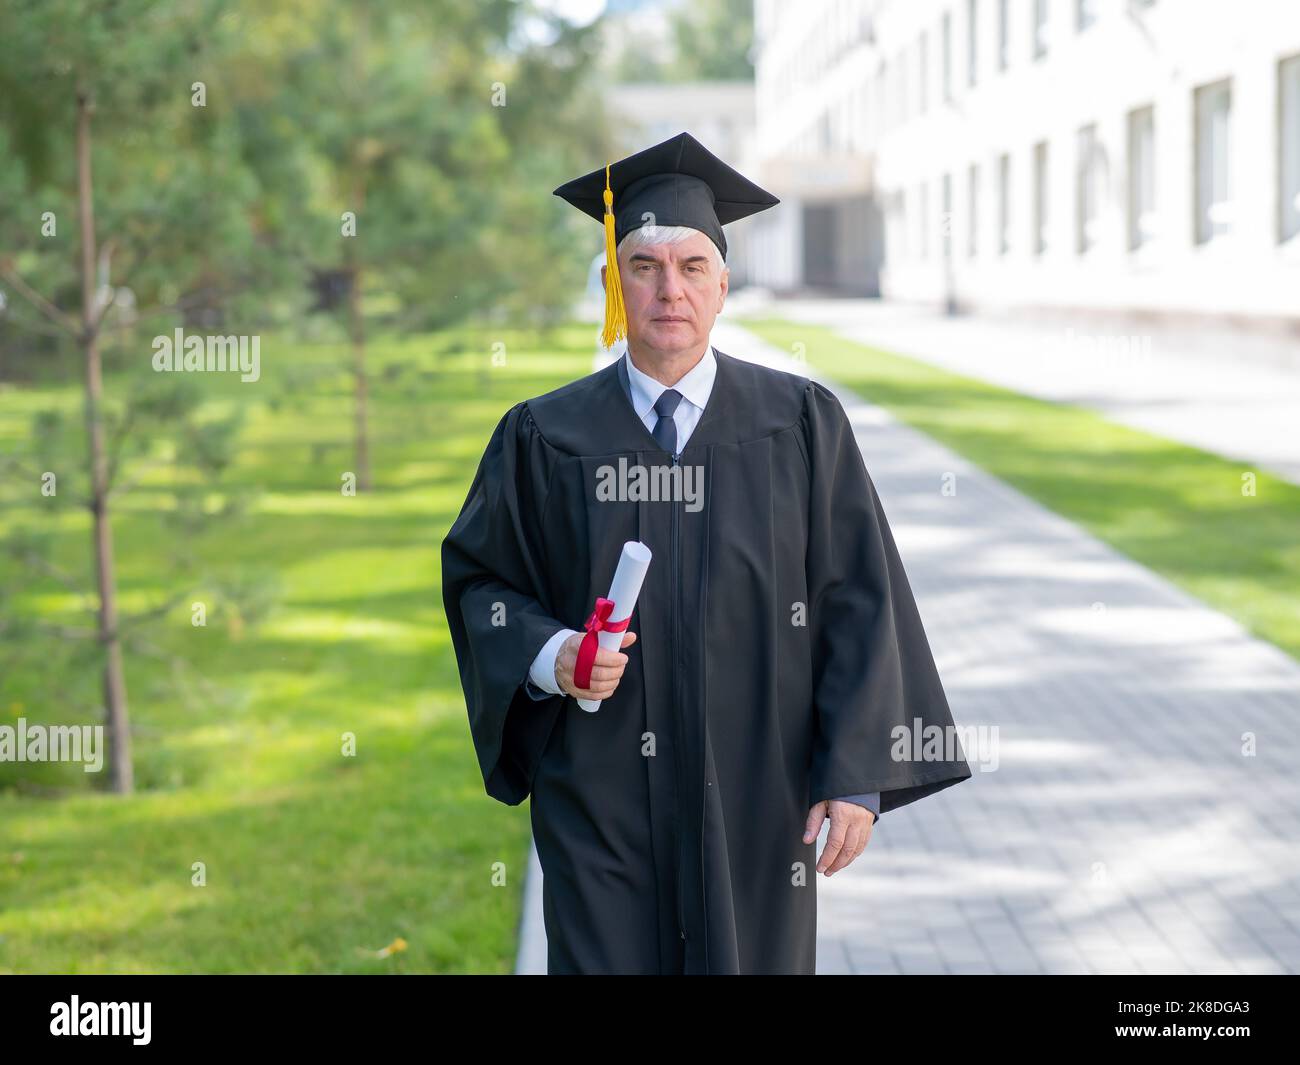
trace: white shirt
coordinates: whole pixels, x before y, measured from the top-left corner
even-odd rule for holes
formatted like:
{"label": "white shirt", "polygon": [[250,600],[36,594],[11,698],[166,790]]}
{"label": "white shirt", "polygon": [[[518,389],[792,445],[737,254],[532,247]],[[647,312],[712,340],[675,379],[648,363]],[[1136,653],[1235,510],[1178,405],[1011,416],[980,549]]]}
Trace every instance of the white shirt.
{"label": "white shirt", "polygon": [[716,377],[717,360],[711,343],[702,358],[672,386],[667,386],[639,370],[632,361],[629,354],[625,353],[623,359],[628,372],[633,407],[647,428],[652,432],[660,417],[653,407],[662,394],[671,387],[683,396],[672,416],[676,427],[679,452],[685,448],[688,439],[702,416]]}
{"label": "white shirt", "polygon": [[[649,430],[653,431],[660,417],[653,407],[664,391],[671,387],[683,396],[672,415],[676,427],[679,453],[683,448],[703,414],[716,378],[717,362],[712,339],[701,359],[673,385],[668,386],[644,373],[634,365],[628,352],[622,355],[628,374],[633,408]],[[529,678],[534,686],[550,694],[563,694],[555,678],[555,662],[559,648],[567,638],[579,631],[565,628],[555,633],[539,652],[529,672]]]}

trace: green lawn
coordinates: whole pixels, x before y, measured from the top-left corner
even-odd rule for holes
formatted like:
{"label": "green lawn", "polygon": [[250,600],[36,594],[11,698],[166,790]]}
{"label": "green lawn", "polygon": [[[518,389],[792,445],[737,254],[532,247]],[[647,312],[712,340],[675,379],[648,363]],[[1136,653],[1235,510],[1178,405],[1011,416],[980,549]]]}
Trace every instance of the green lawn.
{"label": "green lawn", "polygon": [[[371,345],[374,493],[342,496],[340,473],[351,469],[351,411],[344,349],[263,340],[261,382],[211,379],[211,407],[240,404],[248,413],[228,491],[248,497],[248,513],[190,543],[204,573],[255,581],[274,591],[274,607],[260,623],[244,625],[213,601],[207,627],[193,627],[187,603],[155,625],[127,660],[138,791],[128,798],[106,795],[77,767],[0,764],[0,972],[508,972],[513,965],[528,838],[527,805],[509,809],[484,794],[439,596],[439,544],[462,502],[491,429],[510,404],[590,372],[594,338],[589,328],[565,328],[541,351],[531,334],[444,335]],[[36,654],[0,655],[0,723],[93,723],[97,677],[92,650],[42,636]],[[122,501],[115,522],[122,599],[130,607],[148,606],[171,587],[162,562],[171,546],[158,520],[159,490],[149,480]],[[66,570],[89,570],[86,516],[10,476],[0,487],[0,537],[20,523],[51,538]],[[69,385],[0,389],[0,454],[26,450],[33,412],[53,405],[79,411],[79,391]],[[17,600],[22,613],[71,624],[76,601],[55,583],[40,582]],[[493,340],[505,340],[506,366],[489,365]],[[373,953],[401,937],[407,947],[381,959]],[[356,733],[356,757],[340,754],[346,732]],[[206,886],[191,885],[195,862],[205,864]],[[18,581],[11,564],[0,559],[0,581]],[[125,376],[109,375],[107,391],[132,386]],[[507,883],[493,886],[494,863],[503,863]],[[438,353],[458,341],[466,350]]]}
{"label": "green lawn", "polygon": [[[906,422],[1230,616],[1257,635],[1300,659],[1300,487],[1240,463],[1109,421],[1083,408],[1040,400],[842,338],[829,329],[779,320],[746,321],[744,325],[787,352],[802,344],[810,365]],[[1255,496],[1242,494],[1244,473],[1255,473]]]}

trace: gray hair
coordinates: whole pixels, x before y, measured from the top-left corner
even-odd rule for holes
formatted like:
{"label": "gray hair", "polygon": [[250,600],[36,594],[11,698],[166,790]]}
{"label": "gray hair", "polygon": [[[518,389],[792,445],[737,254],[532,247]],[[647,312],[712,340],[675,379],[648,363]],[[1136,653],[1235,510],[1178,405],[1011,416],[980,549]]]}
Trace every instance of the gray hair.
{"label": "gray hair", "polygon": [[[700,230],[684,226],[662,226],[651,224],[646,224],[628,232],[619,243],[617,251],[621,252],[624,246],[632,248],[655,244],[677,244],[700,233]],[[720,274],[726,268],[726,262],[721,250],[710,238],[708,242],[713,254],[714,261]]]}

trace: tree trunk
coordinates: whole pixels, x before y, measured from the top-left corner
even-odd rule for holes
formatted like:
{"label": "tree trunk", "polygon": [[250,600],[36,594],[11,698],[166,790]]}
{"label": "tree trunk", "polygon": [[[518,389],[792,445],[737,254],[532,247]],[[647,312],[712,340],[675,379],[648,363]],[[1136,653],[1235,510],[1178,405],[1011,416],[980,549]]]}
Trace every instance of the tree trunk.
{"label": "tree trunk", "polygon": [[86,373],[85,412],[91,476],[91,504],[94,548],[99,598],[98,637],[104,649],[103,693],[108,726],[112,791],[125,794],[133,791],[133,771],[127,697],[116,604],[115,574],[102,408],[103,388],[96,301],[96,258],[90,149],[90,115],[92,106],[88,91],[79,87],[77,97],[76,151],[78,174],[78,205],[81,240],[81,268],[83,333]]}
{"label": "tree trunk", "polygon": [[368,444],[368,385],[365,364],[365,326],[361,303],[362,270],[358,255],[354,252],[349,255],[351,262],[348,307],[349,330],[353,354],[355,457],[357,487],[359,491],[369,491],[371,486]]}
{"label": "tree trunk", "polygon": [[350,281],[348,300],[349,332],[353,354],[355,461],[357,491],[369,491],[371,487],[368,435],[368,384],[365,365],[365,326],[362,302],[362,257],[359,244],[366,190],[365,169],[368,164],[363,148],[363,132],[366,128],[362,112],[365,105],[366,65],[369,31],[368,8],[363,4],[358,7],[351,57],[356,125],[349,155],[352,208],[357,220],[357,231],[346,239],[346,260]]}

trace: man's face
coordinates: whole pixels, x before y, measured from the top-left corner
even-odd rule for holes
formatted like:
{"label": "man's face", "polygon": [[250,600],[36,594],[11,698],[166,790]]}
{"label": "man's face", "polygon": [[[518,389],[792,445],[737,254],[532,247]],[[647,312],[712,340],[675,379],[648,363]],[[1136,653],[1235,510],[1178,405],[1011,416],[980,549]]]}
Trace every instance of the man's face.
{"label": "man's face", "polygon": [[618,260],[627,315],[629,344],[639,352],[644,351],[667,356],[705,349],[716,317],[722,308],[728,288],[728,269],[719,270],[717,248],[705,234],[697,232],[678,244],[659,244],[619,249]]}

